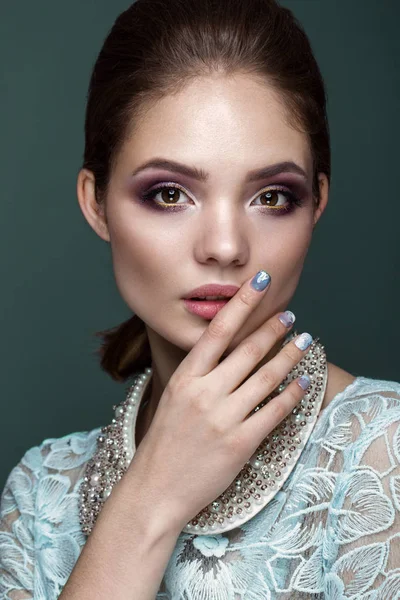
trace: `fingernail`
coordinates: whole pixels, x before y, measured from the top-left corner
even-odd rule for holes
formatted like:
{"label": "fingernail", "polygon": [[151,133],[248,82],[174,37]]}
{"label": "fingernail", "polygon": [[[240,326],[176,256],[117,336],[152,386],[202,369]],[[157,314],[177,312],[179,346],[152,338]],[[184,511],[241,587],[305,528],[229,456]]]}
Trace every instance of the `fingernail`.
{"label": "fingernail", "polygon": [[307,349],[311,344],[313,340],[312,336],[308,333],[304,332],[306,333],[303,333],[296,339],[294,343],[299,349],[303,351]]}
{"label": "fingernail", "polygon": [[303,375],[297,379],[297,382],[300,387],[304,390],[306,390],[310,385],[310,377],[307,375]]}
{"label": "fingernail", "polygon": [[295,322],[296,318],[294,314],[294,313],[289,310],[286,310],[288,311],[283,312],[278,318],[282,323],[285,327],[289,327]]}
{"label": "fingernail", "polygon": [[251,286],[256,290],[259,291],[263,291],[269,284],[271,280],[271,278],[269,274],[264,270],[260,270],[253,278],[251,282]]}

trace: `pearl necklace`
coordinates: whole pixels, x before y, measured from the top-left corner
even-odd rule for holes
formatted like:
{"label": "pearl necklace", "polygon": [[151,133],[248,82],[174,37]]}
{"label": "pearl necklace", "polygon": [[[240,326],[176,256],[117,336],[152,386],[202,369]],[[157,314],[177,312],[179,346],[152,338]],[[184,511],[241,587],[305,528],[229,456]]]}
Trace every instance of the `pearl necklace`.
{"label": "pearl necklace", "polygon": [[[311,384],[302,399],[289,415],[278,424],[263,441],[232,483],[224,492],[188,522],[182,531],[195,534],[221,533],[231,530],[250,519],[269,503],[280,489],[292,471],[315,425],[322,404],[327,382],[327,366],[324,348],[316,337],[307,353],[273,392],[252,411],[250,415],[259,410],[271,399],[283,391],[292,380],[305,373],[310,376]],[[114,485],[123,477],[135,453],[135,434],[138,411],[152,376],[152,368],[146,368],[144,373],[135,377],[134,382],[127,390],[126,399],[113,407],[115,415],[110,425],[101,428],[101,433],[97,439],[97,448],[94,455],[87,463],[80,489],[79,511],[80,523],[83,533],[89,535],[104,503],[111,493]],[[285,340],[282,347],[299,334],[294,330]]]}

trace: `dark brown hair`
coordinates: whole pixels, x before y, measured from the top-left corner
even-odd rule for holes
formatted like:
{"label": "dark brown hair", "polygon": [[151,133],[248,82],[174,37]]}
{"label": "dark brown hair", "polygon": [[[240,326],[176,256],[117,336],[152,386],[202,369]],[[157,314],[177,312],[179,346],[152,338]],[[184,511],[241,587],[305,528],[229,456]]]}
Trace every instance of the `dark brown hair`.
{"label": "dark brown hair", "polygon": [[[85,123],[85,146],[83,167],[92,171],[95,177],[96,199],[99,205],[106,202],[108,182],[120,149],[128,133],[133,134],[135,124],[154,101],[178,92],[193,78],[219,72],[227,75],[238,72],[245,73],[257,78],[277,91],[286,110],[288,124],[308,135],[314,164],[313,193],[317,204],[319,200],[318,172],[323,172],[330,179],[330,143],[326,107],[326,92],[323,79],[304,30],[290,10],[281,6],[274,0],[138,0],[117,18],[105,41],[94,66],[89,86]],[[111,329],[95,333],[104,340],[98,352],[102,367],[115,381],[124,381],[136,373],[151,365],[151,354],[144,323],[137,315]]]}

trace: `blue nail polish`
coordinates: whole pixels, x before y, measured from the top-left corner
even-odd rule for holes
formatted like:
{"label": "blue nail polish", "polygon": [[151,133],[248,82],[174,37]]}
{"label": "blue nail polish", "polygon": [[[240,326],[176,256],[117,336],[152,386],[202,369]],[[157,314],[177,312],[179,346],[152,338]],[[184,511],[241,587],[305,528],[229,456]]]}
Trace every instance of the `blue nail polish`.
{"label": "blue nail polish", "polygon": [[297,381],[298,385],[304,390],[306,390],[310,385],[310,378],[309,376],[305,374],[298,378]]}
{"label": "blue nail polish", "polygon": [[312,344],[313,340],[312,336],[308,333],[304,332],[306,333],[303,333],[296,339],[294,343],[299,349],[303,351],[305,350]]}
{"label": "blue nail polish", "polygon": [[256,290],[258,291],[262,291],[266,289],[266,288],[269,284],[271,280],[271,278],[269,274],[265,271],[264,270],[260,270],[254,277],[251,282],[251,286]]}
{"label": "blue nail polish", "polygon": [[293,312],[286,310],[285,312],[281,314],[278,318],[282,323],[284,326],[288,328],[295,322],[296,318]]}

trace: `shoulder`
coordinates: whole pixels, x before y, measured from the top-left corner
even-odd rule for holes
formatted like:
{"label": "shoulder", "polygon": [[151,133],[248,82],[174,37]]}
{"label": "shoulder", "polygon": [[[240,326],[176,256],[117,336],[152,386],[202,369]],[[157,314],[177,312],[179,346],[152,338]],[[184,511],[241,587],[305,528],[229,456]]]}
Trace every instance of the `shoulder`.
{"label": "shoulder", "polygon": [[348,376],[347,372],[333,366],[333,371],[337,376],[337,381],[341,381],[341,385],[331,388],[329,401],[326,408],[320,415],[317,431],[319,439],[325,448],[343,452],[343,458],[347,457],[350,462],[344,461],[343,466],[368,464],[373,468],[381,468],[388,454],[392,452],[396,453],[397,444],[400,443],[400,383],[395,381],[379,379],[362,376]]}
{"label": "shoulder", "polygon": [[17,589],[29,592],[29,597],[58,597],[69,573],[65,565],[74,565],[86,540],[80,529],[77,505],[81,478],[86,462],[94,453],[100,427],[91,431],[71,433],[62,437],[45,439],[39,445],[29,448],[10,472],[1,496],[0,507],[0,545],[2,549],[0,561],[0,570],[5,577],[0,577],[0,598],[4,591],[9,598]]}
{"label": "shoulder", "polygon": [[325,564],[325,585],[330,597],[354,596],[355,590],[354,581],[358,581],[357,598],[392,598],[393,586],[400,585],[400,578],[395,566],[399,564],[398,542],[400,530],[400,383],[395,381],[358,376],[333,398],[320,424],[319,441],[322,454],[328,458],[332,481],[332,494],[330,499],[324,539],[327,550],[327,560]]}
{"label": "shoulder", "polygon": [[102,428],[97,428],[90,431],[71,433],[58,438],[47,438],[39,444],[28,449],[9,473],[1,497],[1,504],[0,513],[4,515],[18,508],[20,510],[32,511],[39,488],[54,485],[56,481],[65,488],[70,487],[71,481],[77,481],[86,463],[95,453],[97,438]]}
{"label": "shoulder", "polygon": [[339,393],[340,393],[356,379],[356,376],[355,376],[334,364],[329,362],[327,363],[328,369],[328,376],[325,394],[321,410],[325,409],[330,403],[333,398]]}
{"label": "shoulder", "polygon": [[39,448],[43,461],[43,467],[60,470],[66,470],[78,468],[85,464],[93,455],[95,451],[97,442],[97,438],[101,431],[100,427],[88,431],[76,432],[57,438],[48,438],[42,441]]}
{"label": "shoulder", "polygon": [[46,438],[38,445],[27,450],[21,460],[21,464],[27,467],[33,472],[44,471],[48,469],[56,470],[60,471],[73,469],[81,466],[89,460],[94,453],[96,446],[97,438],[101,430],[101,427],[88,431],[71,433],[57,438]]}
{"label": "shoulder", "polygon": [[362,396],[367,397],[371,400],[377,402],[379,395],[381,398],[391,396],[395,400],[394,405],[397,404],[396,399],[400,402],[400,383],[395,381],[372,378],[364,376],[356,376],[331,363],[328,363],[328,379],[324,398],[321,410],[327,407],[332,401],[335,405],[339,399],[342,402],[358,398]]}

